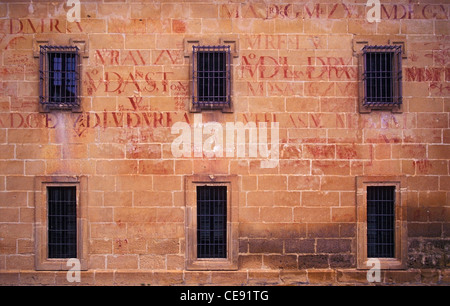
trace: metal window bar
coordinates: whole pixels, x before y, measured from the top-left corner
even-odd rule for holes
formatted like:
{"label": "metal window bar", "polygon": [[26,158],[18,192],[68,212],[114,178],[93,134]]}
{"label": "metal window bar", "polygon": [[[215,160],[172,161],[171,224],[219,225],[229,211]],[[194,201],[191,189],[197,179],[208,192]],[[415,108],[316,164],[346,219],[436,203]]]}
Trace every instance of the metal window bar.
{"label": "metal window bar", "polygon": [[227,258],[227,249],[227,186],[197,186],[197,258]]}
{"label": "metal window bar", "polygon": [[48,199],[48,258],[77,258],[77,226],[76,203],[76,187],[72,186],[47,187]]}
{"label": "metal window bar", "polygon": [[230,46],[193,46],[192,85],[192,98],[194,107],[207,108],[218,108],[229,107],[231,103],[231,55]]}
{"label": "metal window bar", "polygon": [[395,255],[395,186],[367,186],[367,256],[370,258],[393,258]]}
{"label": "metal window bar", "polygon": [[384,46],[365,46],[363,49],[363,63],[364,71],[363,75],[364,91],[363,105],[368,107],[385,106],[399,106],[402,102],[402,81],[401,56],[402,50],[400,45],[388,45]]}
{"label": "metal window bar", "polygon": [[78,47],[74,46],[40,46],[39,77],[40,81],[39,88],[40,103],[52,109],[62,109],[78,107],[80,105],[79,90],[80,75],[79,66],[79,58]]}

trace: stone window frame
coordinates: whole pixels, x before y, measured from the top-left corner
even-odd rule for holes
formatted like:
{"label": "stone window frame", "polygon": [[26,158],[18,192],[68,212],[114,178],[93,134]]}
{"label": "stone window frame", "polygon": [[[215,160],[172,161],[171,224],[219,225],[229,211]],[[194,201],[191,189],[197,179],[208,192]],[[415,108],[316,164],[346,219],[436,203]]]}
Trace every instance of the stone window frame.
{"label": "stone window frame", "polygon": [[[197,175],[190,175],[185,177],[185,197],[186,221],[185,225],[186,239],[186,253],[185,261],[187,270],[238,270],[238,257],[239,247],[238,234],[239,230],[238,215],[239,206],[238,175]],[[196,211],[197,205],[196,186],[227,186],[227,245],[226,258],[197,258],[197,246],[196,242],[197,234],[197,216]]]}
{"label": "stone window frame", "polygon": [[48,219],[47,214],[48,204],[47,187],[64,187],[68,186],[76,188],[77,222],[77,257],[80,261],[80,270],[88,270],[88,242],[87,205],[87,177],[83,176],[79,177],[71,176],[37,176],[34,181],[35,226],[35,270],[63,271],[69,270],[73,267],[71,265],[67,266],[68,258],[48,258],[48,242],[47,237]]}
{"label": "stone window frame", "polygon": [[406,269],[407,259],[407,205],[406,178],[402,176],[358,176],[356,179],[356,198],[357,220],[357,269],[370,269],[374,266],[368,264],[367,249],[367,186],[395,186],[395,256],[392,258],[377,258],[380,263],[380,268],[385,270],[394,269]]}

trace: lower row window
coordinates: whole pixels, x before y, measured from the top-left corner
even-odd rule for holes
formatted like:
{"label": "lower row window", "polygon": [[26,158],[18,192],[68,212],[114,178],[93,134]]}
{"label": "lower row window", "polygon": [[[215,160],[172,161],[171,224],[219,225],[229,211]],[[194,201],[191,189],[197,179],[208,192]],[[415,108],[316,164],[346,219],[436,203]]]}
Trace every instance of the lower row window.
{"label": "lower row window", "polygon": [[371,258],[395,258],[395,186],[367,186],[367,256]]}
{"label": "lower row window", "polygon": [[405,268],[407,249],[406,243],[407,239],[406,222],[406,195],[402,189],[405,184],[403,177],[357,177],[357,267],[361,269],[371,269],[368,265],[368,260],[374,258],[379,260],[382,269],[398,269]]}
{"label": "lower row window", "polygon": [[186,268],[189,270],[236,270],[238,261],[238,212],[239,208],[238,177],[234,175],[215,176],[203,175],[186,176]]}
{"label": "lower row window", "polygon": [[227,186],[197,186],[197,258],[226,258],[227,240]]}
{"label": "lower row window", "polygon": [[67,265],[69,259],[78,259],[79,261],[81,270],[86,270],[88,267],[87,259],[88,255],[88,245],[89,241],[88,236],[87,211],[87,177],[82,176],[78,177],[72,176],[39,176],[35,178],[36,189],[34,198],[35,204],[35,227],[36,247],[35,264],[36,270],[67,270],[72,267]]}
{"label": "lower row window", "polygon": [[[237,176],[226,176],[220,177],[195,175],[186,177],[186,214],[187,218],[186,229],[186,252],[187,268],[192,270],[237,269],[238,239],[238,207]],[[405,183],[403,177],[388,177],[381,181],[379,177],[357,177],[357,188],[358,268],[371,268],[366,266],[368,258],[377,258],[381,261],[383,269],[404,268],[406,263],[406,197],[402,190]],[[45,244],[38,244],[37,257],[37,270],[63,270],[64,259],[73,258],[86,259],[87,233],[83,215],[86,205],[81,210],[81,203],[86,201],[86,192],[82,192],[86,187],[85,179],[71,182],[72,178],[59,178],[60,184],[56,182],[46,182],[44,178],[39,177],[37,182],[42,184],[41,195],[36,194],[36,238]]]}
{"label": "lower row window", "polygon": [[66,186],[64,187],[48,187],[47,191],[48,197],[48,258],[77,258],[77,238],[76,187],[72,186]]}

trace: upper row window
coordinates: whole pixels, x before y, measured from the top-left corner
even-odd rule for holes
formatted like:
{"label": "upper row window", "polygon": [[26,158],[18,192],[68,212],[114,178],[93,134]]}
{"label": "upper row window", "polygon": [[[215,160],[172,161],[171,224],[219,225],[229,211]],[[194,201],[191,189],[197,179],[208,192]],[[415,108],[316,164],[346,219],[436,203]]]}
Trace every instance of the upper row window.
{"label": "upper row window", "polygon": [[402,78],[401,57],[402,51],[400,45],[389,45],[385,46],[366,46],[362,49],[363,55],[363,67],[364,71],[362,76],[363,82],[363,106],[370,109],[399,107],[402,103]]}
{"label": "upper row window", "polygon": [[[389,109],[400,108],[402,101],[402,66],[401,61],[402,47],[395,45],[387,45],[385,46],[365,46],[362,50],[363,68],[362,79],[362,106],[364,110],[381,109]],[[80,107],[80,70],[79,49],[75,46],[40,46],[40,102],[44,109],[75,109]],[[230,46],[224,45],[222,46],[193,46],[192,67],[192,104],[195,109],[229,109],[231,105],[231,55]]]}
{"label": "upper row window", "polygon": [[74,109],[80,106],[79,88],[80,80],[78,47],[74,46],[40,46],[40,52],[39,75],[40,82],[39,95],[41,105],[47,110],[54,109]]}
{"label": "upper row window", "polygon": [[192,103],[195,108],[206,109],[220,109],[231,106],[231,55],[230,46],[193,46],[192,81]]}

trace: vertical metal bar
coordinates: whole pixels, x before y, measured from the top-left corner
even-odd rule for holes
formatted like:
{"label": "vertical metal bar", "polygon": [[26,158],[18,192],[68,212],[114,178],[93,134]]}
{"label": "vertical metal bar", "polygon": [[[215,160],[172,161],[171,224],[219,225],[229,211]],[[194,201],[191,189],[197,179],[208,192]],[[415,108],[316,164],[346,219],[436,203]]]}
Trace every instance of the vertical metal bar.
{"label": "vertical metal bar", "polygon": [[212,62],[209,64],[211,64],[212,76],[212,94],[211,101],[212,99],[214,106],[217,102],[217,91],[218,83],[217,85],[218,78],[217,80],[218,62],[218,54],[215,48],[211,47],[211,52]]}
{"label": "vertical metal bar", "polygon": [[396,46],[393,50],[392,55],[392,100],[394,105],[397,105],[398,103],[398,77],[398,67],[397,52],[397,48]]}
{"label": "vertical metal bar", "polygon": [[383,94],[382,101],[383,103],[387,102],[387,88],[388,90],[387,83],[387,61],[388,51],[387,53],[386,51],[382,53],[382,56],[384,56],[383,71]]}
{"label": "vertical metal bar", "polygon": [[396,68],[395,67],[395,62],[396,62],[395,58],[395,54],[394,52],[390,52],[390,93],[390,102],[394,104],[396,104],[396,100],[394,90],[394,81]]}
{"label": "vertical metal bar", "polygon": [[61,252],[62,254],[61,248],[62,236],[61,229],[62,223],[60,219],[61,213],[61,204],[60,206],[61,200],[61,193],[59,189],[55,189],[57,190],[57,195],[55,204],[56,208],[56,215],[55,217],[57,225],[58,234],[56,244],[57,242],[57,254],[56,252],[57,257],[61,257]]}
{"label": "vertical metal bar", "polygon": [[77,51],[75,58],[75,102],[78,107],[80,104],[79,98],[80,96],[80,88],[78,84],[79,84],[80,78],[80,66],[81,66],[79,62],[80,58],[79,59],[79,54]]}
{"label": "vertical metal bar", "polygon": [[385,200],[386,192],[385,188],[379,188],[380,194],[381,204],[380,202],[381,212],[381,227],[380,225],[381,232],[380,230],[381,236],[381,254],[383,257],[386,256],[386,243],[385,230],[387,229],[386,224],[386,213]]}
{"label": "vertical metal bar", "polygon": [[363,61],[362,66],[362,70],[363,86],[364,90],[363,105],[367,105],[367,80],[366,73],[367,75],[366,58],[367,54],[366,49],[366,47],[363,48],[362,61]]}
{"label": "vertical metal bar", "polygon": [[231,53],[230,46],[228,46],[227,51],[227,60],[225,69],[226,71],[226,86],[227,90],[226,95],[227,95],[226,99],[226,103],[228,107],[231,107],[231,68],[232,70],[231,63]]}
{"label": "vertical metal bar", "polygon": [[57,231],[56,250],[56,256],[59,257],[61,256],[61,240],[62,242],[61,235],[61,229],[60,231],[61,225],[61,221],[59,217],[61,214],[61,208],[59,204],[60,202],[61,194],[59,191],[61,190],[56,189],[56,197],[54,205],[55,205],[56,209],[56,213],[55,217],[57,228],[56,226]]}
{"label": "vertical metal bar", "polygon": [[397,72],[396,79],[398,83],[398,85],[396,88],[398,89],[397,96],[397,100],[398,104],[401,104],[402,102],[402,49],[400,45],[399,48],[396,53],[397,63]]}
{"label": "vertical metal bar", "polygon": [[221,100],[220,95],[221,97],[221,92],[220,88],[221,82],[220,78],[221,76],[223,57],[222,48],[219,47],[214,49],[214,63],[215,61],[214,70],[214,77],[215,81],[214,88],[214,101],[216,105],[220,103]]}
{"label": "vertical metal bar", "polygon": [[371,89],[370,91],[370,95],[369,99],[371,103],[371,105],[378,105],[379,101],[380,91],[380,57],[379,50],[377,46],[371,46],[370,49],[370,61],[371,63],[369,65],[370,69],[369,73]]}
{"label": "vertical metal bar", "polygon": [[60,85],[58,89],[58,93],[57,98],[55,102],[60,103],[62,102],[62,96],[63,78],[63,74],[62,65],[65,55],[65,53],[59,53],[59,57],[57,57],[60,65],[56,67],[60,69],[59,70],[57,77],[57,81]]}
{"label": "vertical metal bar", "polygon": [[210,98],[210,69],[209,65],[210,59],[209,46],[207,47],[206,56],[206,73],[206,77],[205,81],[207,82],[207,86],[206,101],[209,102]]}
{"label": "vertical metal bar", "polygon": [[[63,224],[64,237],[62,246],[64,255],[68,257],[71,255],[71,231],[70,233],[71,227],[70,225],[71,221],[71,217],[69,214],[68,205],[69,207],[70,192],[70,188],[65,188],[65,192],[62,194],[63,200],[62,202],[63,216],[61,219],[64,225]],[[65,55],[67,59],[67,52]]]}
{"label": "vertical metal bar", "polygon": [[197,54],[195,50],[195,46],[193,46],[192,55],[193,62],[192,67],[192,82],[191,82],[192,102],[195,106],[196,103],[195,98],[195,94],[196,78],[197,80],[195,73],[196,58]]}
{"label": "vertical metal bar", "polygon": [[53,210],[52,199],[52,195],[50,192],[50,188],[47,187],[47,202],[48,200],[47,207],[47,235],[48,253],[47,255],[50,259],[52,256],[52,250],[53,252],[52,245],[52,233],[51,231],[53,227]]}
{"label": "vertical metal bar", "polygon": [[[212,188],[208,188],[208,198],[207,196],[208,202],[207,201],[208,213],[209,225],[208,232],[209,236],[208,247],[208,253],[209,257],[214,257],[213,250],[214,246],[213,239],[214,219],[214,210],[212,198],[212,194],[214,190]],[[208,52],[208,64],[209,62],[209,58],[210,54]],[[209,68],[208,66],[208,81],[209,79]],[[208,89],[209,91],[209,87],[208,85]]]}
{"label": "vertical metal bar", "polygon": [[377,57],[378,61],[377,72],[377,78],[378,82],[377,91],[378,89],[377,96],[377,105],[379,105],[382,103],[383,99],[383,62],[382,64],[383,59],[382,57],[383,55],[382,50],[379,49],[381,48],[377,48]]}
{"label": "vertical metal bar", "polygon": [[391,222],[391,212],[390,203],[391,199],[390,194],[390,189],[388,188],[386,188],[386,205],[386,228],[387,226],[386,235],[386,242],[387,240],[386,249],[386,256],[389,256],[391,253],[391,231],[392,227]]}
{"label": "vertical metal bar", "polygon": [[50,81],[48,85],[49,99],[48,103],[52,103],[54,98],[54,80],[53,63],[54,59],[53,57],[53,53],[50,52],[48,55],[48,71],[49,81]]}
{"label": "vertical metal bar", "polygon": [[214,246],[213,250],[214,254],[214,257],[218,257],[218,238],[217,240],[218,234],[218,223],[220,219],[218,208],[218,188],[213,188],[213,209],[214,219],[213,232],[212,230],[213,236],[212,241]]}
{"label": "vertical metal bar", "polygon": [[58,257],[62,257],[64,252],[63,249],[64,251],[63,245],[65,241],[65,235],[63,218],[64,214],[63,190],[58,188],[59,194],[58,192],[58,196],[57,203],[56,204],[58,208],[58,212],[57,216],[58,224],[59,235],[58,244]]}
{"label": "vertical metal bar", "polygon": [[376,101],[375,97],[376,99],[378,85],[378,81],[376,73],[377,65],[377,56],[376,52],[372,52],[374,53],[371,53],[372,63],[371,68],[375,68],[374,72],[371,72],[373,82],[372,83],[373,87],[372,90],[372,94],[371,101],[375,103]]}
{"label": "vertical metal bar", "polygon": [[39,61],[39,97],[40,103],[43,103],[43,70],[42,72],[43,66],[43,48],[41,45],[40,47],[39,54],[40,52]]}
{"label": "vertical metal bar", "polygon": [[364,67],[365,86],[365,100],[367,105],[369,101],[369,81],[368,77],[369,69],[369,63],[370,59],[369,56],[370,56],[368,52],[366,51],[364,55],[365,66]]}
{"label": "vertical metal bar", "polygon": [[67,52],[63,52],[63,58],[61,62],[61,85],[60,89],[61,93],[61,101],[64,105],[65,104],[67,103],[68,91],[68,67],[67,63],[68,59],[68,54]]}
{"label": "vertical metal bar", "polygon": [[387,60],[386,61],[386,97],[386,103],[391,104],[392,104],[393,100],[392,89],[392,83],[391,85],[392,79],[392,70],[393,68],[392,63],[392,59],[393,59],[391,50],[388,50],[386,53]]}
{"label": "vertical metal bar", "polygon": [[387,70],[388,52],[385,50],[383,50],[382,56],[384,57],[383,70],[383,95],[382,100],[383,104],[387,102],[388,93],[387,90],[388,90],[387,81],[388,70]]}

